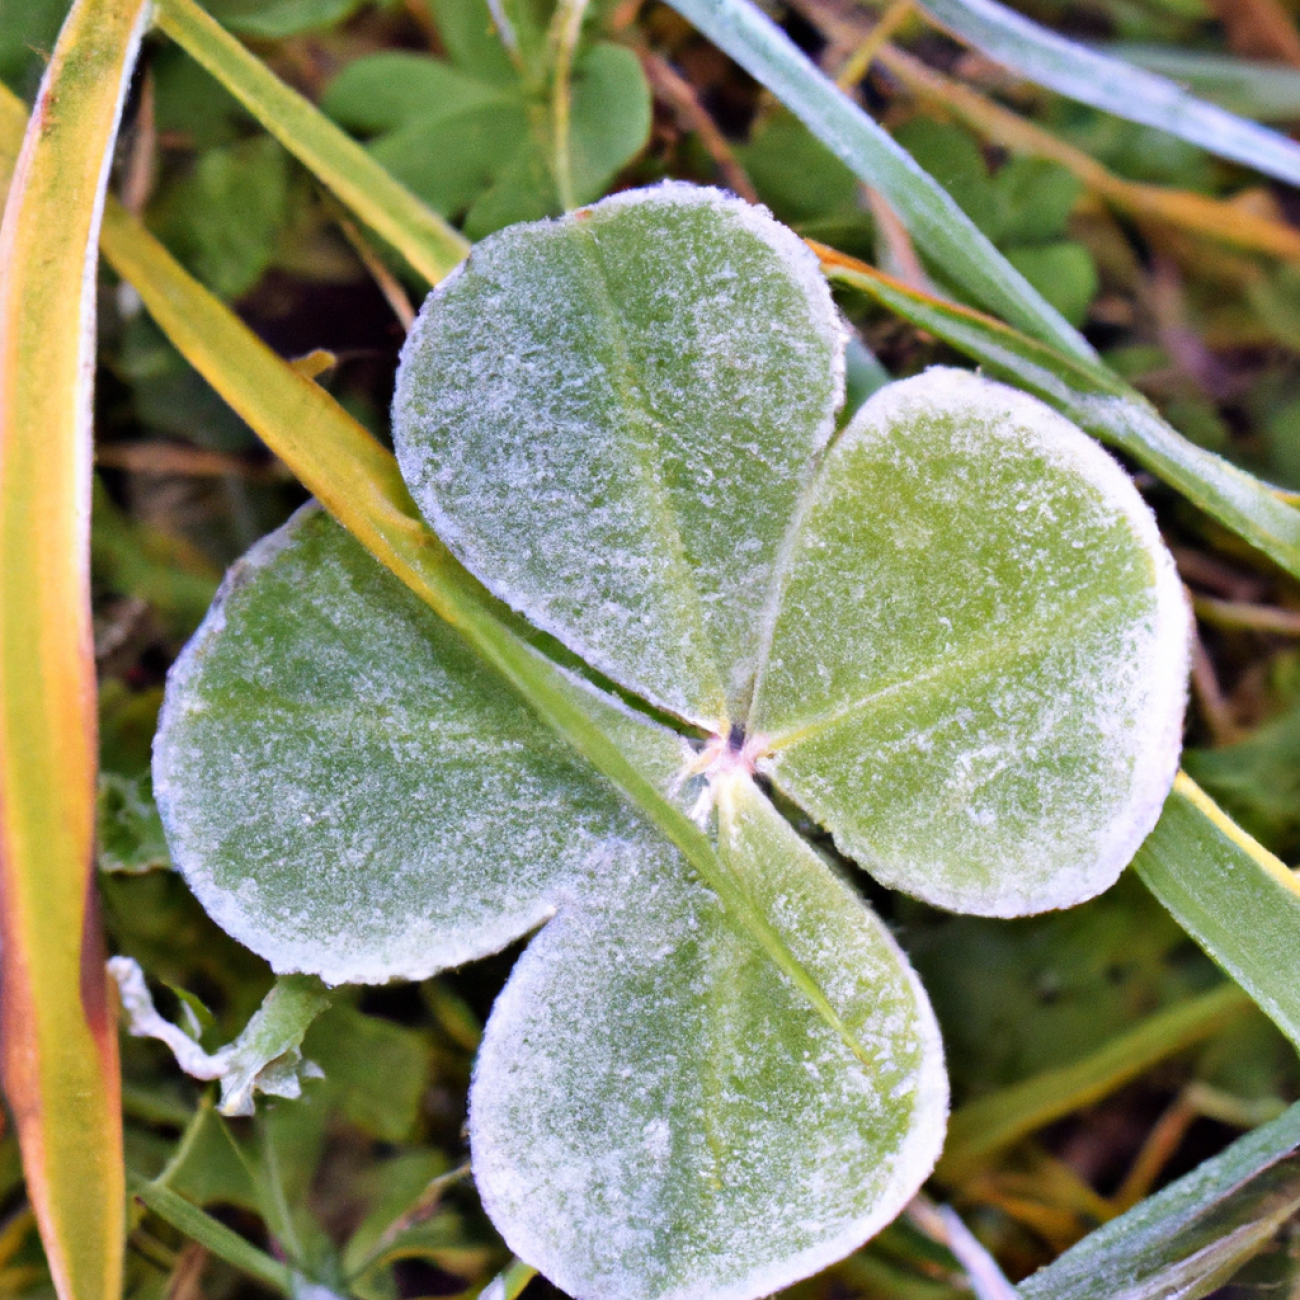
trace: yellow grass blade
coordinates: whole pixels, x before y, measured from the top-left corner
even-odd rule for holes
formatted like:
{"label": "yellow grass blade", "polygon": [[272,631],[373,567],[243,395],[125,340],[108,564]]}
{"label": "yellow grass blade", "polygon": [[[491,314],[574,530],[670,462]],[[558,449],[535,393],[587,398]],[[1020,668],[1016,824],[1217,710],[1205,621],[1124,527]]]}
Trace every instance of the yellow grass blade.
{"label": "yellow grass blade", "polygon": [[[3,981],[0,1050],[6,1096],[15,1115],[29,1191],[58,1291],[63,1300],[116,1300],[122,1284],[124,1197],[116,1027],[108,1008],[93,889],[96,723],[88,567],[96,245],[108,160],[127,81],[146,16],[147,0],[77,0],[56,47],[13,172],[0,240],[0,900],[0,975]],[[16,121],[8,102],[3,121]]]}
{"label": "yellow grass blade", "polygon": [[469,244],[457,231],[406,189],[358,144],[301,95],[279,79],[193,0],[156,0],[156,25],[221,82],[295,156],[376,233],[389,242],[431,284],[436,284],[467,256]]}

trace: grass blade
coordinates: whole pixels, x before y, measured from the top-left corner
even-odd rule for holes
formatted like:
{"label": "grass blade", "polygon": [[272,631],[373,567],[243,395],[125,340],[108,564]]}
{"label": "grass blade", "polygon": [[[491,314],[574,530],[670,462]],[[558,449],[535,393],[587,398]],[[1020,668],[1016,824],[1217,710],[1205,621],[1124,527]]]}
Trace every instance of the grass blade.
{"label": "grass blade", "polygon": [[1004,379],[1046,401],[1103,442],[1125,452],[1295,576],[1300,576],[1300,513],[1256,478],[1185,439],[1163,420],[1148,402],[1100,363],[1070,358],[979,312],[925,295],[853,259],[816,244],[825,272],[834,280],[865,292],[885,306],[979,362],[991,375]]}
{"label": "grass blade", "polygon": [[1226,816],[1189,777],[1180,773],[1160,820],[1133,863],[1144,882],[1181,925],[1249,994],[1295,1045],[1300,1048],[1300,982],[1295,979],[1296,954],[1300,952],[1300,878]]}
{"label": "grass blade", "polygon": [[1018,1288],[1023,1300],[1164,1300],[1168,1297],[1196,1300],[1227,1280],[1238,1267],[1267,1244],[1276,1231],[1300,1206],[1300,1104],[1247,1135],[1192,1172],[1092,1234],[1041,1271],[1022,1282]]}
{"label": "grass blade", "polygon": [[268,130],[362,220],[401,253],[430,284],[436,284],[464,258],[470,247],[461,235],[399,183],[358,144],[303,97],[280,80],[192,0],[156,0],[155,23],[222,83]]}
{"label": "grass blade", "polygon": [[[109,1011],[93,890],[97,742],[89,576],[89,521],[92,463],[91,410],[98,227],[117,122],[149,7],[145,0],[78,0],[64,26],[46,74],[12,178],[0,241],[0,799],[0,883],[3,966],[3,1061],[5,1092],[17,1120],[27,1184],[57,1288],[63,1300],[115,1300],[120,1293],[123,1256],[124,1192],[116,1025]],[[5,122],[17,126],[11,106]]]}
{"label": "grass blade", "polygon": [[[912,94],[954,114],[987,140],[1014,153],[1049,159],[1068,169],[1090,190],[1118,210],[1140,222],[1158,222],[1245,249],[1293,261],[1300,260],[1300,231],[1287,223],[1258,214],[1243,212],[1239,206],[1195,192],[1128,180],[1107,169],[1092,156],[958,80],[938,72],[919,59],[889,44],[878,53],[879,62]],[[1288,73],[1300,83],[1300,73]]]}
{"label": "grass blade", "polygon": [[639,808],[683,854],[720,897],[738,927],[790,978],[817,1014],[838,1033],[851,1052],[868,1067],[872,1059],[841,1019],[825,994],[721,860],[706,835],[654,785],[576,701],[565,675],[504,622],[493,599],[456,561],[420,517],[402,481],[395,458],[325,392],[274,354],[228,309],[193,280],[143,228],[115,204],[108,205],[102,236],[103,252],[120,274],[134,285],[152,316],[178,349],[295,473],[327,510],[373,554],[472,644],[476,651],[517,689],[530,706]]}
{"label": "grass blade", "polygon": [[1183,49],[1173,46],[1120,41],[1111,43],[1101,51],[1110,57],[1133,64],[1186,85],[1203,97],[1236,114],[1263,121],[1290,121],[1300,116],[1300,70],[1285,64],[1247,60],[1234,55]]}
{"label": "grass blade", "polygon": [[1235,1020],[1251,1005],[1246,993],[1230,983],[1156,1013],[1082,1060],[1035,1076],[963,1106],[951,1117],[947,1144],[934,1176],[951,1183],[959,1183],[994,1153],[1050,1123],[1098,1101],[1163,1060],[1199,1042]]}
{"label": "grass blade", "polygon": [[160,1182],[149,1182],[132,1176],[131,1195],[160,1218],[219,1258],[256,1280],[274,1292],[287,1297],[295,1296],[295,1275],[290,1268],[259,1249],[224,1224]]}
{"label": "grass blade", "polygon": [[1286,137],[1193,96],[1172,81],[1047,30],[993,0],[924,0],[924,7],[938,22],[965,43],[1027,78],[1071,98],[1132,121],[1159,128],[1223,157],[1243,164],[1290,184],[1300,184],[1300,146]]}
{"label": "grass blade", "polygon": [[984,307],[1071,356],[1092,360],[1095,355],[1089,345],[1009,264],[936,181],[872,119],[811,63],[776,25],[747,0],[671,0],[674,8],[783,102],[863,182],[879,190],[902,219],[919,250],[943,269],[946,276]]}

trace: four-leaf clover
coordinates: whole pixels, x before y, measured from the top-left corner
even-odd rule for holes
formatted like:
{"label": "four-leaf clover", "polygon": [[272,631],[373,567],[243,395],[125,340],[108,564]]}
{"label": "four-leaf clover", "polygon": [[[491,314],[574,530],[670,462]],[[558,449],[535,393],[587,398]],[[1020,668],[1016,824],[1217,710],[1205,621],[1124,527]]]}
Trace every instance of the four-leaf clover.
{"label": "four-leaf clover", "polygon": [[324,515],[310,508],[252,550],[171,674],[155,760],[155,783],[174,858],[215,920],[282,971],[309,971],[333,983],[417,979],[490,953],[537,929],[494,1007],[475,1069],[469,1122],[474,1174],[487,1210],[513,1250],[575,1296],[616,1300],[762,1296],[844,1256],[900,1211],[941,1149],[947,1096],[939,1034],[921,986],[889,932],[795,824],[815,823],[878,880],[949,909],[1006,917],[1075,904],[1108,887],[1154,824],[1175,773],[1185,692],[1189,616],[1149,511],[1119,466],[1077,429],[1033,399],[965,372],[937,369],[880,391],[839,431],[845,330],[810,251],[764,212],[714,191],[671,183],[492,236],[428,299],[404,352],[393,416],[399,463],[416,502],[438,535],[565,673],[573,700],[665,794],[701,820],[724,866],[834,1008],[838,1031],[779,970],[669,842],[558,738],[437,618]]}

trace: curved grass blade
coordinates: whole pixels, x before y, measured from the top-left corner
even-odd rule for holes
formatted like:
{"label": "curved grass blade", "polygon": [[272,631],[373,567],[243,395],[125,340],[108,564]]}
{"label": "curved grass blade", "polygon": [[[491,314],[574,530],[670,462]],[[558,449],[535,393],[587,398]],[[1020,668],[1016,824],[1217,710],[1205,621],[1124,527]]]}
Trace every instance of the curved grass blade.
{"label": "curved grass blade", "polygon": [[945,1182],[960,1183],[995,1153],[1054,1121],[1097,1102],[1163,1060],[1193,1046],[1239,1018],[1251,1003],[1245,992],[1227,982],[1212,991],[1177,1004],[1151,1016],[1082,1060],[1045,1072],[971,1102],[954,1113],[949,1124],[948,1140],[934,1176]]}
{"label": "curved grass blade", "polygon": [[156,0],[155,24],[217,78],[277,139],[380,236],[394,246],[430,284],[436,284],[464,258],[470,246],[464,238],[399,183],[359,145],[304,98],[280,80],[192,0]]}
{"label": "curved grass blade", "polygon": [[865,292],[883,305],[978,361],[992,375],[1003,378],[1047,402],[1101,441],[1122,450],[1291,573],[1300,577],[1300,512],[1257,479],[1214,454],[1196,446],[1170,427],[1148,402],[1100,363],[1071,358],[982,313],[920,293],[860,262],[817,244],[825,272],[835,281]]}
{"label": "curved grass blade", "polygon": [[674,8],[783,102],[862,181],[879,190],[902,219],[919,250],[943,268],[946,275],[976,301],[1032,335],[1079,359],[1096,357],[1088,343],[1008,263],[937,182],[871,118],[814,65],[775,24],[747,0],[671,0]]}
{"label": "curved grass blade", "polygon": [[1282,135],[1197,98],[1173,82],[1047,30],[993,0],[924,0],[924,10],[963,42],[1032,81],[1071,98],[1127,119],[1164,130],[1226,159],[1236,161],[1290,184],[1300,184],[1300,146]]}
{"label": "curved grass blade", "polygon": [[1260,1127],[1124,1215],[1103,1226],[1044,1269],[1022,1282],[1018,1289],[1024,1300],[1196,1300],[1229,1279],[1244,1262],[1264,1248],[1277,1230],[1300,1206],[1300,1103],[1270,1123]]}
{"label": "curved grass blade", "polygon": [[456,561],[418,515],[393,458],[323,390],[274,354],[228,309],[193,280],[148,233],[116,204],[108,205],[102,236],[104,253],[118,272],[135,286],[154,319],[182,353],[296,474],[327,510],[373,554],[470,642],[476,651],[518,690],[527,703],[651,820],[719,895],[734,921],[791,980],[820,1017],[837,1032],[856,1057],[868,1068],[872,1059],[845,1024],[824,993],[693,822],[660,794],[658,786],[581,707],[560,670],[505,623],[490,596]]}
{"label": "curved grass blade", "polygon": [[78,0],[64,26],[42,85],[12,178],[0,241],[0,798],[0,869],[4,1086],[17,1123],[30,1195],[58,1291],[64,1300],[114,1300],[120,1291],[123,1255],[124,1192],[116,1027],[109,1012],[93,892],[97,744],[89,576],[89,518],[92,468],[91,413],[97,234],[116,127],[149,7],[145,0]]}
{"label": "curved grass blade", "polygon": [[1227,817],[1187,775],[1180,772],[1159,823],[1133,862],[1142,880],[1200,946],[1235,979],[1296,1046],[1300,1049],[1300,983],[1294,974],[1300,946],[1300,878]]}
{"label": "curved grass blade", "polygon": [[290,1268],[259,1249],[230,1228],[158,1180],[153,1182],[131,1175],[131,1195],[160,1218],[222,1260],[254,1279],[271,1292],[288,1298],[300,1294],[300,1280]]}

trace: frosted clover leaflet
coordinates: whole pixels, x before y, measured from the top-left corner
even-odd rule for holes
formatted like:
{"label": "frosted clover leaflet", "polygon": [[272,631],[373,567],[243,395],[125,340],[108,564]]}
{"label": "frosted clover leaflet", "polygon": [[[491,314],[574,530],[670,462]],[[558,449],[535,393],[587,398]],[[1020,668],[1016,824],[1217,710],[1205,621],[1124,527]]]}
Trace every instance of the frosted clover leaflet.
{"label": "frosted clover leaflet", "polygon": [[760,950],[662,835],[542,725],[451,631],[323,515],[307,510],[242,561],[172,675],[156,753],[156,784],[174,858],[213,917],[281,971],[310,971],[333,983],[415,979],[489,953],[540,926],[491,1014],[471,1091],[474,1174],[488,1211],[514,1251],[577,1297],[758,1297],[848,1253],[896,1214],[928,1173],[941,1147],[946,1088],[935,1021],[908,962],[878,919],[776,810],[760,784],[769,781],[881,881],[952,909],[1011,916],[1080,902],[1110,885],[1155,822],[1176,766],[1186,676],[1187,609],[1151,517],[1122,471],[1076,428],[1031,398],[960,371],[937,370],[884,389],[837,435],[845,332],[811,253],[764,212],[712,191],[671,184],[490,237],[428,300],[404,353],[394,412],[398,459],[421,512],[491,592],[643,705],[631,706],[572,672],[571,698],[666,795],[702,817],[724,865],[824,994],[860,1050],[855,1053]]}

